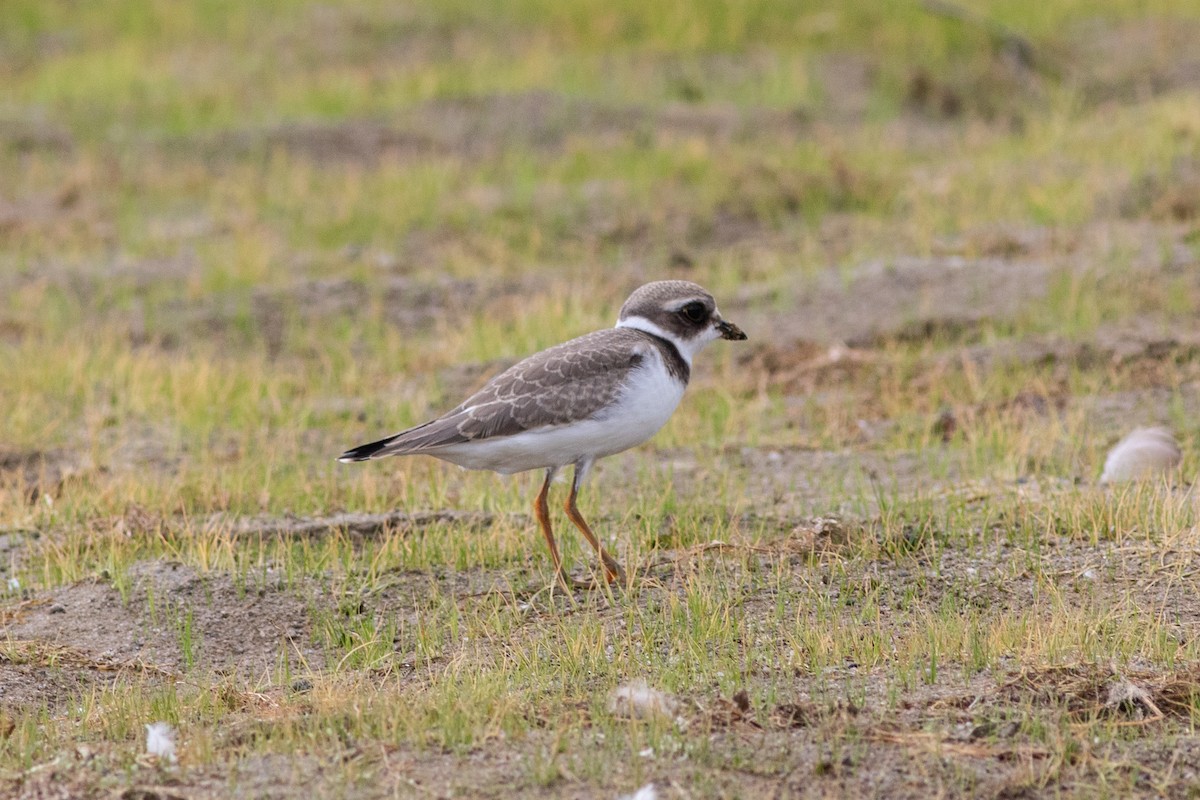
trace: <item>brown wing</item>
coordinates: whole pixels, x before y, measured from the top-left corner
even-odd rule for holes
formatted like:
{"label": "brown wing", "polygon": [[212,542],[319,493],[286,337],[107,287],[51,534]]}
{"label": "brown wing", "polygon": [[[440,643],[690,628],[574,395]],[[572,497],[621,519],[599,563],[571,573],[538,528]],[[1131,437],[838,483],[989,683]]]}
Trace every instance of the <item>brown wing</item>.
{"label": "brown wing", "polygon": [[553,426],[593,416],[617,399],[631,371],[639,366],[653,347],[646,334],[632,329],[615,328],[595,332],[540,352],[523,360],[497,376],[456,408],[439,418],[382,440],[355,448],[343,454],[341,460],[354,461],[413,452],[498,436],[507,436],[545,426]]}
{"label": "brown wing", "polygon": [[610,329],[596,332],[540,352],[520,362],[499,375],[444,418],[457,418],[457,430],[468,440],[509,435],[544,426],[551,426],[591,417],[617,399],[631,371],[641,364],[648,350],[642,333],[625,329]]}

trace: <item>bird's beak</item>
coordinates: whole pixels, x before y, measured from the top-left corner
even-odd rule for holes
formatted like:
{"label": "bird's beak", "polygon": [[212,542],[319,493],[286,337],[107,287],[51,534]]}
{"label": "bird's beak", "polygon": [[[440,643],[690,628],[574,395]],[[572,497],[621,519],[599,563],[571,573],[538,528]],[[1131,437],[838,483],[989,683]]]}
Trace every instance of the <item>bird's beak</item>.
{"label": "bird's beak", "polygon": [[720,320],[715,324],[723,339],[730,340],[746,340],[748,337],[739,327],[732,323],[724,320]]}

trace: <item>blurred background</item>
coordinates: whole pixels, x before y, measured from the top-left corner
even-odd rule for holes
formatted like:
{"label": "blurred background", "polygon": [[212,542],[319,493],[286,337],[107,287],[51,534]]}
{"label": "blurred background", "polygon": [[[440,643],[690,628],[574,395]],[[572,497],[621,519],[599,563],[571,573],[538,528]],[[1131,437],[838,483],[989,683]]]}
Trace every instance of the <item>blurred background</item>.
{"label": "blurred background", "polygon": [[1200,9],[1190,0],[943,2],[939,0],[577,2],[300,2],[7,0],[0,9],[0,436],[12,491],[73,474],[95,490],[68,517],[136,503],[157,509],[297,509],[439,502],[398,485],[348,488],[327,457],[457,402],[457,396],[517,356],[612,322],[622,299],[641,281],[676,276],[704,283],[752,337],[746,349],[717,348],[697,374],[698,399],[664,435],[663,445],[773,442],[808,447],[917,447],[950,439],[992,449],[966,458],[965,466],[1003,452],[1005,469],[1091,476],[1102,442],[1049,445],[1023,423],[1015,440],[970,435],[978,420],[1015,412],[1067,426],[1138,415],[1155,422],[1188,416],[1178,393],[1119,398],[1059,416],[1077,398],[1182,385],[1195,343],[1200,169]]}
{"label": "blurred background", "polygon": [[[1198,0],[425,0],[421,2],[270,0],[0,0],[0,723],[0,796],[412,796],[626,797],[639,786],[664,796],[1193,797],[1200,701],[1196,435],[1200,428],[1200,7]],[[715,343],[697,358],[687,397],[654,440],[597,464],[581,509],[635,578],[630,589],[549,597],[550,562],[527,511],[540,477],[466,472],[426,457],[337,465],[337,454],[442,412],[516,358],[614,322],[620,304],[639,283],[671,276],[703,283],[750,341]],[[1142,435],[1165,479],[1098,486],[1106,450],[1132,427],[1168,426]],[[644,724],[613,707],[611,691],[636,678],[671,694]],[[566,560],[584,577],[593,558],[554,508]]]}

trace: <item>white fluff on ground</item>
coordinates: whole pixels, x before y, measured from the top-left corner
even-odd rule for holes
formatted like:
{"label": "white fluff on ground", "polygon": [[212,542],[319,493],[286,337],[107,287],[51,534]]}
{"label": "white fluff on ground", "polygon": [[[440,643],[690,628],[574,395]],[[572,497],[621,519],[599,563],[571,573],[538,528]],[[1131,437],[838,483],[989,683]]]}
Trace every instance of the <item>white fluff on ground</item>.
{"label": "white fluff on ground", "polygon": [[147,733],[146,740],[146,749],[147,753],[170,763],[175,763],[176,757],[175,730],[167,723],[162,721],[144,725]]}
{"label": "white fluff on ground", "polygon": [[649,687],[645,681],[639,680],[616,688],[609,697],[609,710],[614,716],[630,719],[647,719],[657,716],[673,717],[677,704],[675,699],[668,694]]}
{"label": "white fluff on ground", "polygon": [[622,796],[617,800],[657,800],[657,791],[653,783],[648,783],[632,794]]}
{"label": "white fluff on ground", "polygon": [[1136,428],[1109,451],[1100,480],[1103,484],[1151,478],[1168,472],[1180,464],[1182,454],[1172,433],[1164,427]]}

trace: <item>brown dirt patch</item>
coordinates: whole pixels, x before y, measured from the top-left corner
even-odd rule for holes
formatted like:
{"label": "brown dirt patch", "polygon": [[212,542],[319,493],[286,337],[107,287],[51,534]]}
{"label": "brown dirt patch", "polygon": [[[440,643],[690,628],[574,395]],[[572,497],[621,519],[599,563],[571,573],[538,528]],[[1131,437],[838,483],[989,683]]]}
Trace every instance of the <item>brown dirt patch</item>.
{"label": "brown dirt patch", "polygon": [[[179,673],[188,669],[188,657],[194,658],[194,667],[269,680],[285,648],[294,660],[307,660],[316,665],[324,664],[322,653],[312,644],[309,612],[305,602],[284,588],[281,582],[240,586],[227,574],[201,574],[179,563],[147,562],[131,570],[127,601],[109,581],[97,580],[85,581],[35,595],[37,602],[16,613],[6,626],[7,635],[16,640],[69,646],[76,652],[116,665],[147,664],[162,672]],[[183,626],[189,617],[192,654],[185,652]]]}
{"label": "brown dirt patch", "polygon": [[[1180,158],[1164,169],[1150,170],[1134,178],[1129,184],[1115,193],[1111,203],[1123,218],[1144,218],[1163,222],[1190,223],[1200,217],[1200,158]],[[1200,61],[1196,68],[1200,74]]]}
{"label": "brown dirt patch", "polygon": [[80,658],[73,663],[64,663],[63,654],[52,648],[14,646],[10,644],[8,651],[0,654],[0,708],[11,709],[44,707],[54,710],[69,700],[95,688],[112,684],[120,675],[120,668],[107,669]]}
{"label": "brown dirt patch", "polygon": [[19,153],[46,152],[61,155],[69,153],[74,147],[74,140],[69,130],[62,126],[45,121],[39,121],[15,119],[0,119],[0,146]]}
{"label": "brown dirt patch", "polygon": [[391,120],[358,120],[328,124],[293,124],[260,130],[225,134],[208,145],[214,153],[241,154],[253,150],[278,148],[320,161],[347,161],[371,163],[383,158],[407,159],[446,156],[474,159],[493,157],[509,149],[542,152],[560,152],[574,137],[585,133],[591,139],[625,142],[632,135],[674,138],[699,138],[713,143],[787,134],[798,135],[808,128],[806,118],[793,112],[725,106],[678,104],[653,109],[636,106],[619,106],[537,91],[493,96],[436,100],[401,111]]}
{"label": "brown dirt patch", "polygon": [[1117,23],[1099,20],[1078,26],[1073,32],[1070,58],[1063,61],[1070,66],[1070,76],[1081,83],[1088,100],[1093,103],[1130,102],[1169,92],[1200,87],[1200,57],[1194,45],[1200,37],[1200,23],[1194,20],[1140,15]]}
{"label": "brown dirt patch", "polygon": [[455,524],[466,530],[477,530],[490,526],[497,518],[493,515],[475,512],[445,510],[425,512],[392,512],[375,514],[361,513],[346,513],[315,517],[266,515],[232,517],[222,514],[214,515],[203,523],[204,530],[222,530],[242,539],[270,539],[278,537],[316,538],[336,533],[343,533],[355,538],[372,538],[392,532],[408,531],[440,524]]}
{"label": "brown dirt patch", "polygon": [[89,459],[81,454],[67,451],[42,451],[38,450],[22,451],[0,449],[0,499],[7,493],[22,497],[28,502],[35,502],[42,494],[57,495],[64,484],[82,476],[92,469]]}
{"label": "brown dirt patch", "polygon": [[[796,285],[791,292],[787,316],[774,316],[770,325],[777,339],[806,341],[843,342],[854,347],[871,347],[888,338],[926,336],[943,329],[962,330],[987,319],[1011,318],[1020,312],[1024,305],[1043,296],[1057,268],[1044,261],[970,260],[959,258],[899,258],[891,261],[866,264],[847,275],[839,271],[826,271]],[[757,328],[769,329],[765,319]]]}

